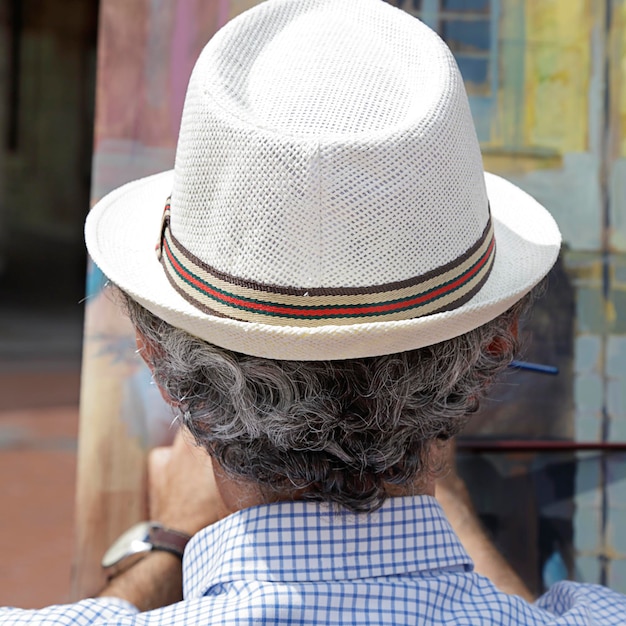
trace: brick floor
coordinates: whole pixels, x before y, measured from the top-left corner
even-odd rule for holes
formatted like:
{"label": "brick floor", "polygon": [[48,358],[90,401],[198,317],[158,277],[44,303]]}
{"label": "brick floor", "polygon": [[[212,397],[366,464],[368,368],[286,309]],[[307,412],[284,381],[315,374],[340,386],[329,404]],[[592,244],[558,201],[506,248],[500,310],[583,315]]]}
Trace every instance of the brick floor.
{"label": "brick floor", "polygon": [[[0,389],[7,392],[8,400],[20,398],[23,405],[30,403],[39,408],[19,409],[0,410],[0,492],[1,496],[0,533],[0,552],[2,559],[0,570],[0,606],[9,605],[34,608],[69,600],[70,576],[73,545],[75,469],[78,419],[77,394],[79,376],[76,372],[25,374],[0,375]],[[54,400],[73,398],[74,403],[63,406],[40,406],[51,393]]]}
{"label": "brick floor", "polygon": [[61,240],[54,233],[25,228],[6,231],[2,251],[5,271],[0,271],[0,604],[34,608],[69,600],[74,524],[74,502],[81,348],[85,258],[80,241]]}

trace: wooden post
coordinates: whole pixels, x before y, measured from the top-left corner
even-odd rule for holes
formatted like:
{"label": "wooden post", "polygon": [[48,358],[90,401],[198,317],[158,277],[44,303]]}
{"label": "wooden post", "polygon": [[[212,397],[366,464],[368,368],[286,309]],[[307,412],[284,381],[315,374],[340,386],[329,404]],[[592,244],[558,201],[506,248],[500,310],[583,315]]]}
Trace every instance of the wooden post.
{"label": "wooden post", "polygon": [[[134,336],[129,323],[118,310],[98,269],[90,263],[86,305],[77,479],[75,551],[72,575],[72,596],[77,599],[96,594],[105,582],[99,565],[103,552],[118,535],[135,522],[146,518],[145,477],[145,457],[149,449],[168,440],[171,414],[150,382],[148,373],[134,352]],[[231,17],[230,1],[175,0],[164,2],[152,0],[101,0],[100,9],[92,201],[96,201],[109,191],[128,181],[172,167],[180,119],[188,78],[201,49],[220,25]]]}

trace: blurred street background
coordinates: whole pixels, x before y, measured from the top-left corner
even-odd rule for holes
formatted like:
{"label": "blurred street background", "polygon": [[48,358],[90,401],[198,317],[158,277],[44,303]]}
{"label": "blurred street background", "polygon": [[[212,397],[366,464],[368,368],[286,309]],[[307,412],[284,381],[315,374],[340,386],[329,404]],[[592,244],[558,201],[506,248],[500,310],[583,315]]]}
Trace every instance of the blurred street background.
{"label": "blurred street background", "polygon": [[82,333],[83,329],[86,257],[82,240],[82,224],[89,207],[95,78],[98,0],[0,0],[0,552],[4,555],[0,567],[0,604],[33,607],[68,600],[73,547],[75,480]]}

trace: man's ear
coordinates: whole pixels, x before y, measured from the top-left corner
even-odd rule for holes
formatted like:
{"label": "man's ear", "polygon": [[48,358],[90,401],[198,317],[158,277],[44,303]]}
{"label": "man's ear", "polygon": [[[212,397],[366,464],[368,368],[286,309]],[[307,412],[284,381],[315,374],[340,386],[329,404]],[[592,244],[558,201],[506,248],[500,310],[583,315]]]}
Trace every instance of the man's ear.
{"label": "man's ear", "polygon": [[[154,376],[155,348],[150,343],[146,341],[143,335],[138,331],[135,332],[135,337],[137,348],[137,352],[141,357]],[[153,377],[153,381],[157,386],[162,397],[167,404],[171,406],[177,406],[178,402],[173,399],[161,386]]]}
{"label": "man's ear", "polygon": [[[497,355],[501,354],[509,348],[501,337],[496,337],[488,346],[487,350],[490,354]],[[519,321],[520,320],[516,319],[510,323],[510,331],[517,341],[519,334]]]}
{"label": "man's ear", "polygon": [[154,361],[153,357],[154,355],[152,346],[146,341],[144,337],[140,332],[136,330],[135,334],[135,338],[137,349],[137,355],[138,353],[152,372],[154,368]]}

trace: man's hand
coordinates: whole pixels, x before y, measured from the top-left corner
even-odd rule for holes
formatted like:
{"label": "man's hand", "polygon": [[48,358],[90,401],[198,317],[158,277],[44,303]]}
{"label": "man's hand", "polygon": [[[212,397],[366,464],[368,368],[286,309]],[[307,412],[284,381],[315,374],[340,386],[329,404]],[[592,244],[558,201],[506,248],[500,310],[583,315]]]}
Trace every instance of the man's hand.
{"label": "man's hand", "polygon": [[[179,432],[171,447],[156,448],[150,454],[148,462],[150,517],[167,527],[192,535],[228,514],[217,488],[210,457],[199,448],[195,446],[183,432]],[[112,580],[99,595],[119,598],[129,601],[142,612],[170,604],[182,600],[182,572],[180,560],[176,555],[154,550],[135,565]]]}
{"label": "man's hand", "polygon": [[458,474],[456,468],[456,442],[451,441],[447,443],[448,448],[446,452],[446,473],[436,481],[435,490],[435,495],[442,507],[451,525],[463,543],[465,535],[480,525],[465,483]]}
{"label": "man's hand", "polygon": [[225,517],[228,513],[217,488],[211,460],[207,453],[192,443],[190,436],[181,430],[177,435],[172,446],[156,448],[150,453],[148,465],[150,519],[159,522],[165,526],[192,535],[207,526]]}
{"label": "man's hand", "polygon": [[455,461],[456,445],[451,443],[448,452],[448,459],[449,471],[447,475],[436,482],[435,494],[455,532],[474,563],[476,572],[490,579],[494,585],[504,592],[522,597],[531,603],[535,600],[534,596],[523,582],[504,559],[484,532],[471,501],[469,494],[464,482],[457,474]]}

